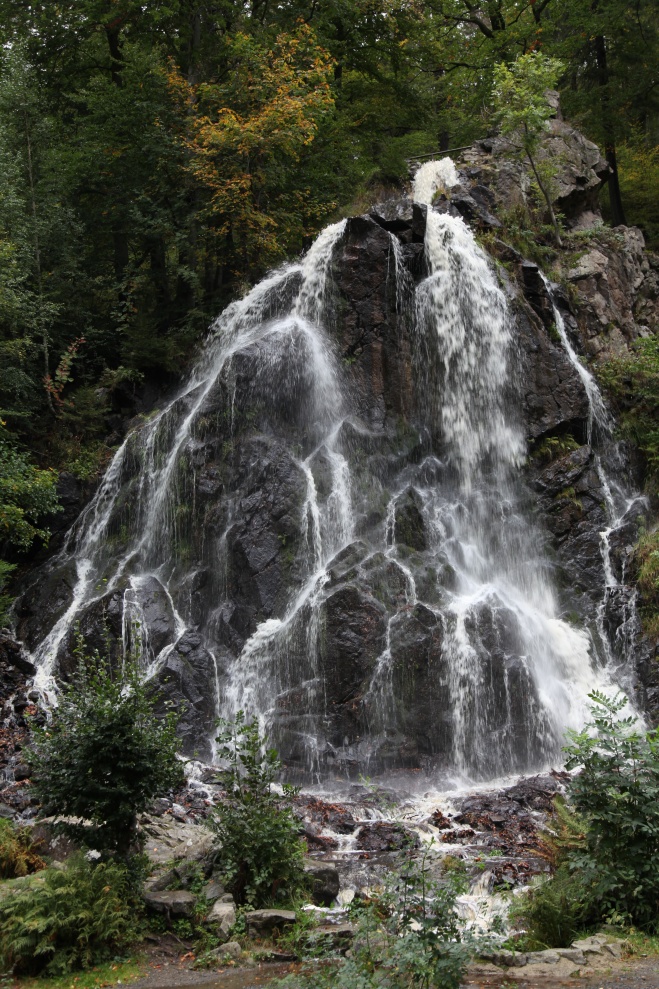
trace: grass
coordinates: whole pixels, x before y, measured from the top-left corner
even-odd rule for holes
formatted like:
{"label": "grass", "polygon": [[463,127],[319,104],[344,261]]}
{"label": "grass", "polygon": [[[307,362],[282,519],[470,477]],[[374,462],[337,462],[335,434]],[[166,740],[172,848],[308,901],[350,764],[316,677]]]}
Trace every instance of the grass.
{"label": "grass", "polygon": [[144,976],[147,970],[146,957],[136,956],[120,961],[114,961],[99,965],[89,970],[57,977],[37,977],[21,979],[8,976],[0,977],[0,986],[4,989],[101,989],[101,987],[113,986],[132,982]]}

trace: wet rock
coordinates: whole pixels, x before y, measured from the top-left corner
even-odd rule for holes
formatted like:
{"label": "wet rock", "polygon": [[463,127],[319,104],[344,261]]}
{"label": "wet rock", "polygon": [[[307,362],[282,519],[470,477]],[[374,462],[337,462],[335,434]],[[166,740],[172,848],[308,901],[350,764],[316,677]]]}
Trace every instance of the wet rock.
{"label": "wet rock", "polygon": [[209,954],[220,963],[227,959],[234,961],[239,960],[243,954],[242,946],[237,941],[229,941],[213,951]]}
{"label": "wet rock", "polygon": [[20,688],[24,686],[27,678],[33,676],[36,672],[35,668],[24,655],[21,645],[8,633],[0,630],[0,705]]}
{"label": "wet rock", "polygon": [[326,685],[328,710],[350,704],[363,690],[383,648],[386,629],[384,608],[377,601],[363,593],[356,585],[346,585],[330,593],[324,604],[322,622],[324,631],[320,663],[320,671]]}
{"label": "wet rock", "polygon": [[304,872],[310,883],[313,902],[321,906],[331,906],[339,893],[340,885],[339,873],[336,868],[328,863],[311,859],[306,859],[304,865]]}
{"label": "wet rock", "polygon": [[636,227],[617,227],[614,233],[604,232],[590,241],[589,248],[565,273],[575,292],[579,326],[586,354],[601,360],[627,353],[630,344],[640,336],[655,332],[659,326],[659,266],[654,258],[645,254],[643,234]]}
{"label": "wet rock", "polygon": [[313,932],[313,938],[314,942],[320,941],[329,950],[344,953],[349,949],[354,939],[356,932],[355,926],[348,923],[340,924],[321,924],[317,926]]}
{"label": "wet rock", "polygon": [[394,538],[396,542],[400,542],[414,550],[422,551],[427,548],[427,541],[423,511],[423,502],[417,491],[411,488],[396,501],[394,524]]}
{"label": "wet rock", "polygon": [[361,850],[374,852],[397,851],[403,849],[417,848],[420,842],[418,836],[401,825],[384,822],[378,822],[362,825],[356,835],[356,844]]}
{"label": "wet rock", "polygon": [[260,910],[248,911],[244,914],[245,920],[248,930],[249,936],[261,936],[273,933],[275,931],[281,931],[288,927],[296,923],[296,915],[294,911],[286,910],[262,909]]}
{"label": "wet rock", "polygon": [[358,825],[349,809],[339,804],[327,802],[315,797],[303,796],[296,798],[296,803],[307,819],[320,826],[339,834],[352,834],[356,829]]}
{"label": "wet rock", "polygon": [[215,700],[208,686],[215,681],[215,662],[208,650],[203,646],[201,635],[190,631],[183,634],[154,678],[158,691],[155,709],[157,713],[164,713],[169,710],[178,709],[180,716],[177,728],[184,754],[209,760],[211,751],[209,740],[214,729],[216,716]]}
{"label": "wet rock", "polygon": [[159,797],[154,800],[150,809],[151,813],[156,815],[161,816],[171,809],[172,805],[172,801],[167,798]]}

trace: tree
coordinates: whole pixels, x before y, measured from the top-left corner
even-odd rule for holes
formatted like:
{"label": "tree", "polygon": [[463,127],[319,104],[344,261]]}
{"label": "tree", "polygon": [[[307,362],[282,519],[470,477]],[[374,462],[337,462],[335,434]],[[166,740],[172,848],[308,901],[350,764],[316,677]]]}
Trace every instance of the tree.
{"label": "tree", "polygon": [[553,208],[547,180],[541,178],[535,156],[542,136],[548,129],[553,110],[547,98],[547,91],[553,89],[563,68],[559,60],[548,58],[539,52],[535,51],[519,57],[510,67],[502,62],[495,67],[493,99],[502,134],[511,138],[518,150],[527,158],[546,204],[553,228],[557,245],[562,246],[558,224]]}
{"label": "tree", "polygon": [[329,82],[331,63],[326,52],[319,48],[310,29],[301,26],[294,35],[280,34],[274,42],[265,45],[246,34],[238,34],[224,43],[227,70],[221,83],[190,84],[172,67],[169,78],[171,87],[188,119],[182,139],[189,158],[188,171],[205,195],[204,215],[216,238],[224,243],[228,263],[245,277],[281,259],[294,236],[304,232],[314,192],[291,188],[290,178],[305,147],[313,141],[321,121],[333,105]]}
{"label": "tree", "polygon": [[[284,895],[292,896],[303,883],[303,843],[299,835],[299,825],[290,808],[272,788],[281,768],[276,750],[267,748],[256,720],[247,721],[243,712],[239,712],[234,722],[219,720],[218,756],[227,762],[227,768],[219,774],[218,781],[226,792],[226,797],[214,810],[208,823],[219,841],[222,867],[228,887],[232,891],[237,902],[260,906]],[[284,798],[289,797],[296,792],[292,786],[284,785]]]}
{"label": "tree", "polygon": [[51,722],[42,728],[36,728],[30,759],[34,767],[33,777],[34,791],[42,803],[42,815],[58,815],[75,819],[59,823],[59,830],[86,846],[127,859],[135,840],[137,817],[154,797],[180,784],[183,779],[182,765],[177,756],[176,716],[172,713],[160,720],[154,716],[148,687],[134,661],[126,659],[120,669],[112,670],[108,662],[96,653],[87,655],[80,637],[77,644],[78,669],[70,683],[63,685],[59,703],[53,712]]}
{"label": "tree", "polygon": [[593,898],[603,919],[632,924],[647,930],[656,926],[659,897],[659,730],[642,731],[635,716],[619,717],[628,700],[623,696],[610,698],[598,692],[592,692],[592,721],[580,733],[569,732],[566,768],[581,770],[571,778],[568,789],[569,798],[576,811],[584,816],[588,825],[585,850],[571,854],[571,867],[591,883]]}

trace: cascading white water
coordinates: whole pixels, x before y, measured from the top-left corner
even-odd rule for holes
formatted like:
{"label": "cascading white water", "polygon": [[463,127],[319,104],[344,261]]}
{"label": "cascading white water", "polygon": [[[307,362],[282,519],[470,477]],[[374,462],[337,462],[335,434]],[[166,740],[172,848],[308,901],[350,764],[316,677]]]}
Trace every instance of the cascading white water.
{"label": "cascading white water", "polygon": [[[619,587],[619,583],[614,573],[611,558],[611,535],[625,525],[634,509],[641,511],[647,506],[646,499],[637,493],[626,491],[611,481],[605,469],[599,448],[602,443],[611,443],[613,424],[594,376],[584,365],[574,350],[566,330],[564,319],[555,299],[551,284],[544,274],[540,273],[551,302],[555,325],[567,357],[581,379],[588,402],[589,412],[587,432],[587,440],[595,452],[595,465],[602,490],[608,525],[600,533],[600,547],[604,577],[601,600],[597,610],[596,623],[600,642],[608,663],[612,668],[615,662],[605,628],[605,616],[610,593],[613,588]],[[623,665],[627,667],[622,678],[631,686],[633,682],[633,664],[628,648],[623,648]],[[625,624],[635,624],[636,595],[634,591],[629,600],[629,609],[631,613]]]}
{"label": "cascading white water", "polygon": [[[334,224],[322,232],[303,260],[273,273],[221,315],[190,378],[177,396],[131,432],[117,452],[94,499],[78,521],[52,570],[76,567],[70,600],[34,653],[40,686],[47,688],[78,618],[121,606],[120,644],[139,654],[146,676],[204,668],[205,683],[192,685],[217,715],[232,718],[240,709],[257,716],[293,765],[315,774],[406,762],[409,736],[423,734],[423,757],[464,778],[487,778],[540,766],[558,756],[565,726],[581,726],[589,691],[608,682],[593,660],[588,633],[561,620],[543,549],[543,535],[532,523],[519,472],[526,450],[511,375],[512,324],[505,298],[485,256],[461,219],[431,209],[431,200],[459,182],[449,158],[422,166],[415,179],[415,199],[428,205],[425,245],[427,275],[415,289],[402,244],[392,235],[386,259],[384,306],[389,298],[397,335],[412,351],[418,422],[387,421],[379,408],[369,422],[350,374],[352,356],[338,360],[334,324],[342,310],[332,272],[346,223]],[[604,429],[596,387],[573,353],[563,326],[562,335],[590,398],[593,424]],[[423,715],[408,711],[410,682],[422,694]],[[373,362],[368,372],[376,378],[382,366]],[[195,589],[205,587],[202,611]]]}
{"label": "cascading white water", "polygon": [[[519,739],[508,738],[505,718],[497,735],[492,734],[492,670],[483,659],[492,649],[492,638],[504,640],[509,657],[499,675],[510,727],[520,691],[526,692],[529,715],[534,723],[527,736],[523,761],[532,762],[555,753],[565,727],[582,724],[589,690],[607,680],[594,666],[586,633],[560,620],[555,596],[539,551],[541,536],[524,516],[519,471],[525,451],[523,433],[511,414],[510,363],[511,337],[507,305],[487,259],[461,218],[428,209],[425,246],[430,274],[418,289],[419,326],[425,327],[427,353],[436,347],[438,404],[437,417],[449,463],[457,475],[453,489],[427,488],[422,491],[438,554],[443,553],[455,575],[455,586],[443,611],[446,623],[445,642],[453,724],[453,754],[455,766],[465,774],[487,764],[495,774],[514,764]],[[456,184],[447,160],[424,165],[415,178],[414,198],[429,205],[436,189]]]}
{"label": "cascading white water", "polygon": [[449,156],[439,160],[431,160],[420,166],[414,177],[413,199],[417,202],[430,205],[437,194],[446,193],[459,184],[459,177],[453,161]]}

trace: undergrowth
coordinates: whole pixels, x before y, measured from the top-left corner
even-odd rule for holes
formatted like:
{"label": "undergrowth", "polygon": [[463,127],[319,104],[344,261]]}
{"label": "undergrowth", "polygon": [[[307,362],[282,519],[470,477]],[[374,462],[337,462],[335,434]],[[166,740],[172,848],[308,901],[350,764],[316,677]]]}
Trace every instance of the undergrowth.
{"label": "undergrowth", "polygon": [[23,877],[45,868],[46,864],[36,851],[27,828],[15,828],[9,820],[0,818],[0,879],[12,879],[18,877]]}
{"label": "undergrowth", "polygon": [[95,965],[112,959],[137,938],[136,921],[139,915],[139,902],[133,893],[127,868],[113,863],[90,864],[81,854],[70,859],[64,868],[50,868],[14,887],[0,898],[0,959],[3,969],[12,969],[16,975],[42,973],[55,976],[81,969],[88,969]]}

